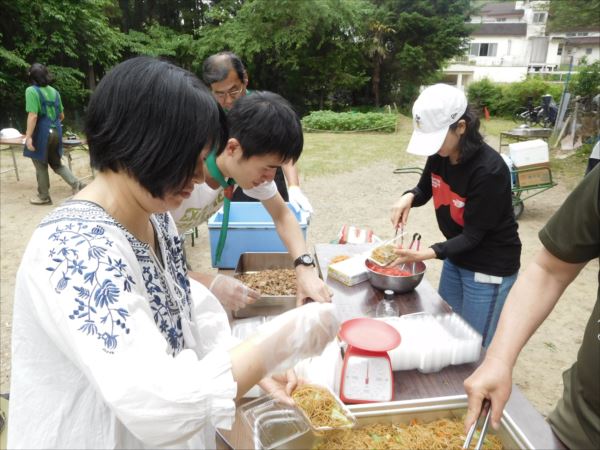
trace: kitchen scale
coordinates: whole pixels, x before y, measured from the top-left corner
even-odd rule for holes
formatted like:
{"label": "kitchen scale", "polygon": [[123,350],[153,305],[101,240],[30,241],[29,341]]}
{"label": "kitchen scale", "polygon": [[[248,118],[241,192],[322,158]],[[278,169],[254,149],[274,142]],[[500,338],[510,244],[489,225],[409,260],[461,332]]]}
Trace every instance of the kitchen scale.
{"label": "kitchen scale", "polygon": [[393,397],[393,376],[390,358],[387,352],[397,347],[401,340],[400,335],[396,329],[383,321],[370,318],[356,318],[347,321],[342,324],[339,334],[340,338],[348,344],[343,361],[340,386],[340,399],[346,403],[363,403],[392,401]]}

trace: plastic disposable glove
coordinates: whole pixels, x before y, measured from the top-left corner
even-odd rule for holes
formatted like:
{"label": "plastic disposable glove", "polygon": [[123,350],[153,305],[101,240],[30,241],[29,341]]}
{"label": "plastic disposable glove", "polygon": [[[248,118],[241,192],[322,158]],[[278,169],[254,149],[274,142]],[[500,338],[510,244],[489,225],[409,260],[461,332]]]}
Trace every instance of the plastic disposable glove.
{"label": "plastic disposable glove", "polygon": [[250,339],[253,344],[260,348],[266,372],[269,374],[283,371],[292,367],[299,361],[307,357],[320,354],[328,343],[336,336],[339,328],[340,322],[336,314],[334,305],[330,303],[310,303],[284,313],[263,324],[258,330],[257,334]]}
{"label": "plastic disposable glove", "polygon": [[298,379],[294,370],[289,368],[285,373],[277,374],[269,377],[265,377],[259,384],[262,389],[269,395],[279,401],[291,405],[295,405],[291,395],[298,385],[304,383]]}
{"label": "plastic disposable glove", "polygon": [[236,311],[244,307],[257,301],[260,297],[260,293],[249,288],[235,278],[218,274],[211,283],[209,289],[217,298],[223,306],[233,311]]}
{"label": "plastic disposable glove", "polygon": [[288,186],[287,190],[288,190],[289,201],[295,209],[303,210],[307,212],[312,215],[314,211],[312,206],[308,199],[302,191],[299,186]]}

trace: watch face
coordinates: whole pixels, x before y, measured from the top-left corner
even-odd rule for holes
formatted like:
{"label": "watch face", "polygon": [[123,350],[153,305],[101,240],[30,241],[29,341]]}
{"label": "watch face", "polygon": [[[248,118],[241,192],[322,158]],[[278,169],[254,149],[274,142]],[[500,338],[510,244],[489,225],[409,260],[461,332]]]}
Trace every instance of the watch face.
{"label": "watch face", "polygon": [[313,257],[309,254],[303,254],[298,257],[294,262],[294,266],[297,267],[298,265],[315,266]]}
{"label": "watch face", "polygon": [[302,255],[301,259],[303,264],[309,265],[313,263],[313,259],[310,255],[304,254],[306,255]]}

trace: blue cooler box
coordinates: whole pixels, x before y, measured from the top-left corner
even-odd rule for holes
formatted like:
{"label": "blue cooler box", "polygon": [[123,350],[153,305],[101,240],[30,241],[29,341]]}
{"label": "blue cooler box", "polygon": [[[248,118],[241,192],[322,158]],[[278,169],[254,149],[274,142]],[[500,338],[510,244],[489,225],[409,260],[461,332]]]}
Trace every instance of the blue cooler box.
{"label": "blue cooler box", "polygon": [[[249,252],[288,252],[276,231],[272,218],[260,202],[232,202],[230,212],[227,237],[220,262],[216,264],[216,250],[219,238],[223,217],[222,209],[211,216],[208,222],[212,266],[219,268],[235,268],[242,253]],[[308,225],[307,218],[294,210],[288,203],[287,205],[298,220],[305,239]]]}

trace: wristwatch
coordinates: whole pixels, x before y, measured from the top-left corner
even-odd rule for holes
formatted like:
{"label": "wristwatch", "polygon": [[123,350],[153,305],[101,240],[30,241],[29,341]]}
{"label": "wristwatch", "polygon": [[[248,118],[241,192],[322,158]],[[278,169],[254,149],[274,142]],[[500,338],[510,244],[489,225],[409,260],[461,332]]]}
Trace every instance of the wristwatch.
{"label": "wristwatch", "polygon": [[311,255],[307,253],[308,254],[303,254],[294,260],[294,267],[296,267],[299,265],[311,266],[315,267],[314,259]]}

